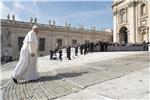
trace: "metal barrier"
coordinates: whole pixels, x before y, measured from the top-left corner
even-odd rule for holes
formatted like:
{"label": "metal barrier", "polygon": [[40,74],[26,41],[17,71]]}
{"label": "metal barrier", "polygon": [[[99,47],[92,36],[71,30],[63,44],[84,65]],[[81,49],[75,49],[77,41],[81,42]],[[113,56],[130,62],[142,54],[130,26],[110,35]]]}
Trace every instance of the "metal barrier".
{"label": "metal barrier", "polygon": [[147,47],[144,48],[144,46],[108,46],[107,51],[147,51]]}

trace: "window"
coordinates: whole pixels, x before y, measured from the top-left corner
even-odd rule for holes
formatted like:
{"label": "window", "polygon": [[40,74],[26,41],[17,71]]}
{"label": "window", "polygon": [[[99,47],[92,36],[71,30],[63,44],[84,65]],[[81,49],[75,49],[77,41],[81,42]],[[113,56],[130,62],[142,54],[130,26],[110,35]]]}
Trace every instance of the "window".
{"label": "window", "polygon": [[146,15],[146,6],[147,5],[143,4],[141,6],[141,15],[142,17],[145,13]]}
{"label": "window", "polygon": [[77,40],[72,40],[72,44],[74,47],[77,43]]}
{"label": "window", "polygon": [[122,23],[126,21],[126,13],[123,9],[121,12],[121,21]]}
{"label": "window", "polygon": [[18,50],[20,51],[23,44],[24,37],[18,37]]}
{"label": "window", "polygon": [[40,38],[39,41],[39,51],[44,51],[45,49],[45,38]]}
{"label": "window", "polygon": [[125,22],[126,18],[126,14],[127,13],[123,12],[122,17],[122,22]]}
{"label": "window", "polygon": [[62,39],[57,39],[57,47],[60,48],[62,47]]}

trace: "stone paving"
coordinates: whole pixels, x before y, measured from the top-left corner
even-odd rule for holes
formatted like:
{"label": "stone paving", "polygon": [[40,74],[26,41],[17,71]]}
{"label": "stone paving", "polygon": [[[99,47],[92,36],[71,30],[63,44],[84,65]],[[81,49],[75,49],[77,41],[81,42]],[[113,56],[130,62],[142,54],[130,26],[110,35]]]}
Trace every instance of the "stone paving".
{"label": "stone paving", "polygon": [[11,80],[9,83],[5,91],[4,95],[4,99],[7,100],[25,100],[30,99],[28,100],[41,99],[51,99],[58,98],[58,97],[66,95],[74,92],[79,91],[80,87],[79,89],[76,85],[75,87],[74,85],[67,82],[63,81],[59,78],[58,77],[53,75],[51,72],[46,72],[48,73],[42,73],[42,74],[41,78],[34,82],[26,82],[22,81],[18,82],[21,84],[14,84]]}
{"label": "stone paving", "polygon": [[150,53],[143,53],[145,54],[132,55],[125,57],[112,59],[110,60],[101,61],[93,63],[90,63],[83,65],[70,68],[60,69],[56,69],[55,71],[45,72],[41,73],[41,78],[34,82],[28,82],[20,81],[20,84],[15,84],[10,80],[4,92],[4,99],[7,100],[28,100],[50,99],[54,99],[85,89],[85,88],[95,84],[121,77],[131,73],[131,72],[142,69],[148,67],[149,67],[150,55]]}
{"label": "stone paving", "polygon": [[58,77],[59,77],[69,82],[82,88],[84,88],[91,85],[105,81],[120,77],[128,74],[134,71],[139,70],[146,67],[149,67],[150,63],[149,65],[150,57],[149,59],[150,54],[145,54],[143,57],[143,53],[142,55],[137,55],[133,57],[132,56],[128,56],[124,58],[118,58],[107,61],[91,63],[87,64],[83,66],[81,66],[74,68],[69,68],[61,70],[55,71],[58,73],[68,73],[68,72],[72,73],[76,72],[77,73],[84,73],[84,74],[74,77],[67,77],[58,75]]}

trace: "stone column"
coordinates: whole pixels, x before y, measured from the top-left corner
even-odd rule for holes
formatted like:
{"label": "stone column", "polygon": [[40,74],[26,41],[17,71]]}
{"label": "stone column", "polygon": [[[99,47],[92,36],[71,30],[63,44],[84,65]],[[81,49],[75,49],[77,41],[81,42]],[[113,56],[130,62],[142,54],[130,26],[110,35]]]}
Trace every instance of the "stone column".
{"label": "stone column", "polygon": [[114,12],[113,15],[113,42],[117,42],[117,12]]}
{"label": "stone column", "polygon": [[130,2],[128,6],[129,7],[128,10],[128,16],[129,14],[128,19],[129,25],[130,37],[130,41],[133,43],[135,43],[135,33],[136,35],[135,26],[136,28],[135,24],[136,26],[135,15],[136,17],[135,12],[136,1],[132,1],[134,2]]}
{"label": "stone column", "polygon": [[120,42],[119,38],[120,39],[119,33],[116,33],[116,42]]}
{"label": "stone column", "polygon": [[127,41],[129,44],[130,40],[130,34],[129,30],[125,31],[127,32],[128,41]]}
{"label": "stone column", "polygon": [[136,41],[138,43],[140,43],[140,33],[139,26],[138,24],[137,28]]}
{"label": "stone column", "polygon": [[[148,27],[149,25],[148,32],[148,37],[149,37],[148,41],[150,42],[150,1],[146,1],[148,2]],[[148,49],[150,52],[150,43]]]}
{"label": "stone column", "polygon": [[97,30],[96,29],[95,25],[93,28],[93,31]]}
{"label": "stone column", "polygon": [[84,25],[81,26],[83,31],[84,28]]}
{"label": "stone column", "polygon": [[79,24],[79,30],[81,30],[81,24]]}
{"label": "stone column", "polygon": [[69,35],[65,35],[64,38],[64,44],[67,48],[67,46],[71,45],[70,38],[70,36]]}

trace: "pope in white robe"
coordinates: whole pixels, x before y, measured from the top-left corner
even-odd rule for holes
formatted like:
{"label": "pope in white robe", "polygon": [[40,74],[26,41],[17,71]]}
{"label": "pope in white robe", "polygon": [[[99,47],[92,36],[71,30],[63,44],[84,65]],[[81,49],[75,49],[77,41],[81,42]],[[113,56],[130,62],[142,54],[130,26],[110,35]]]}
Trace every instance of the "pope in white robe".
{"label": "pope in white robe", "polygon": [[20,56],[19,60],[14,70],[12,75],[13,79],[14,82],[17,83],[17,80],[27,80],[25,81],[35,80],[39,78],[39,74],[37,70],[37,44],[38,46],[37,41],[36,32],[37,34],[39,30],[38,26],[33,26],[31,31],[29,32],[28,33],[25,38],[23,42],[23,45],[21,49]]}

